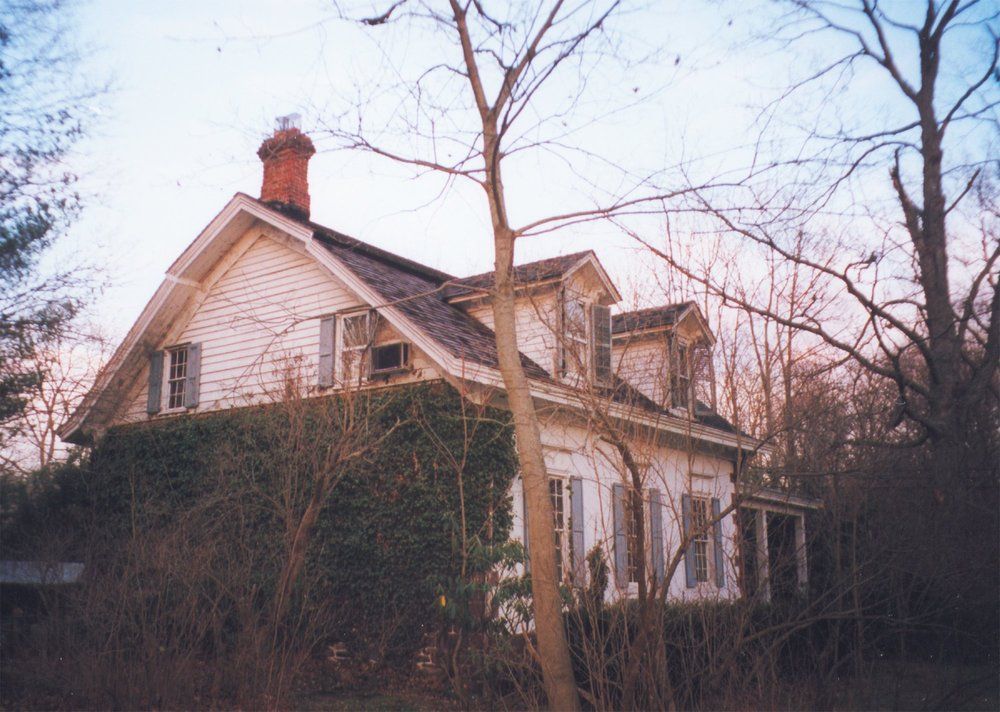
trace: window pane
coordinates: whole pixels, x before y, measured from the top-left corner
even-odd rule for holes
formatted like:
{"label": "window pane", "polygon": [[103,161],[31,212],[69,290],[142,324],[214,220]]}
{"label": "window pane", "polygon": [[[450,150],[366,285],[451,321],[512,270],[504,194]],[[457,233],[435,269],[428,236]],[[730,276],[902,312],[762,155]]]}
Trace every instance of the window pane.
{"label": "window pane", "polygon": [[344,348],[362,348],[368,345],[370,339],[370,335],[368,325],[368,313],[352,316],[344,317]]}
{"label": "window pane", "polygon": [[170,358],[168,373],[168,401],[166,406],[170,409],[183,407],[187,368],[188,352],[187,347],[169,350]]}

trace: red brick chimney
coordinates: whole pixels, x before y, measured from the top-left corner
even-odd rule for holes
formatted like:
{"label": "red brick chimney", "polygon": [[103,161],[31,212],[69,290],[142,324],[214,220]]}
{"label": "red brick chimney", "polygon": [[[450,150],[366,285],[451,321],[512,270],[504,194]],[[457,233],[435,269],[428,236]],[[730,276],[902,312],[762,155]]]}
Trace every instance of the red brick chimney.
{"label": "red brick chimney", "polygon": [[298,126],[299,115],[294,114],[278,118],[276,132],[262,143],[257,153],[263,164],[263,180],[260,199],[274,207],[296,218],[308,219],[310,214],[310,202],[307,173],[309,160],[315,151],[312,141]]}

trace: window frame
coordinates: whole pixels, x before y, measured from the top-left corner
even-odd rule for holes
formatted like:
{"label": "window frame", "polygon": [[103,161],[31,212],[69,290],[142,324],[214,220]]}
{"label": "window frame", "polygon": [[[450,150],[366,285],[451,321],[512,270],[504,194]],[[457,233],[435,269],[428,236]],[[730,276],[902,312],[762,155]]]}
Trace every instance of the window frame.
{"label": "window frame", "polygon": [[[363,309],[338,314],[338,321],[335,370],[342,384],[348,386],[354,383],[361,383],[369,379],[370,373],[370,358],[375,339],[371,309]],[[348,336],[352,333],[348,325],[356,320],[363,320],[364,328],[362,333],[367,333],[367,339],[364,343],[348,345]],[[357,373],[350,373],[346,357],[350,353],[358,353],[358,360],[356,365],[351,365],[351,369],[357,368]]]}
{"label": "window frame", "polygon": [[627,486],[624,491],[625,499],[623,503],[625,510],[625,573],[628,585],[639,585],[639,561],[640,557],[645,561],[646,553],[649,549],[647,540],[649,536],[649,527],[643,526],[643,541],[639,542],[639,537],[634,535],[638,524],[637,519],[641,517],[643,525],[647,524],[646,517],[646,498],[641,496],[638,511],[634,511],[635,507],[631,506],[632,492]]}
{"label": "window frame", "polygon": [[[557,580],[564,583],[569,581],[573,563],[572,522],[571,482],[569,476],[562,474],[550,474],[549,479],[549,494],[553,512],[553,532],[556,555]],[[554,491],[554,486],[558,486],[558,493]]]}
{"label": "window frame", "polygon": [[[712,509],[711,498],[692,494],[690,499],[691,505],[691,543],[694,559],[695,581],[699,585],[713,582],[714,540],[712,528],[709,524],[712,517]],[[700,575],[703,570],[704,576]]]}
{"label": "window frame", "polygon": [[[174,412],[186,410],[186,401],[188,377],[188,370],[190,363],[190,342],[165,348],[164,351],[166,356],[163,371],[162,401],[161,405],[163,412]],[[183,363],[175,364],[175,356],[183,353]],[[174,392],[174,384],[179,384],[179,392]],[[178,366],[181,370],[179,375],[175,375],[175,370]],[[173,405],[176,399],[177,404]]]}
{"label": "window frame", "polygon": [[[561,328],[559,336],[561,340],[559,369],[561,377],[577,376],[589,380],[592,367],[593,355],[591,351],[592,334],[591,311],[591,303],[583,296],[564,289],[561,294],[560,304],[561,314]],[[571,333],[570,304],[579,307],[582,321],[582,334]],[[570,357],[571,348],[579,358],[579,364],[575,363],[578,359]]]}
{"label": "window frame", "polygon": [[[671,407],[676,409],[689,410],[693,405],[693,380],[691,355],[693,346],[689,341],[675,336],[671,339],[669,365],[669,398]],[[682,392],[685,395],[682,402],[678,397]],[[680,366],[684,366],[684,372],[680,372]]]}

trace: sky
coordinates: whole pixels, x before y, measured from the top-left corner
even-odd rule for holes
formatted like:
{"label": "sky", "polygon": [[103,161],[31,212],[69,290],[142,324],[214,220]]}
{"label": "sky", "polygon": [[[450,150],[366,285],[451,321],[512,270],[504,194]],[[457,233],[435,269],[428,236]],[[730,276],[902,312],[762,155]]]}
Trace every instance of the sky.
{"label": "sky", "polygon": [[[110,90],[95,106],[94,129],[73,158],[89,206],[60,249],[96,258],[111,284],[94,308],[95,317],[111,337],[121,336],[135,319],[172,262],[236,191],[259,195],[262,168],[255,152],[280,115],[300,112],[305,130],[323,125],[325,112],[337,113],[375,73],[383,77],[388,59],[381,36],[373,41],[355,27],[331,17],[328,4],[317,0],[165,2],[97,0],[78,6],[78,37],[89,52],[85,65],[89,77],[110,83]],[[492,269],[492,248],[485,199],[475,186],[445,186],[434,176],[415,179],[411,172],[364,153],[334,150],[317,137],[319,151],[309,166],[314,220],[394,252],[460,276]],[[604,117],[595,139],[612,158],[626,163],[638,157],[669,161],[690,141],[708,152],[713,141],[724,143],[734,138],[733,122],[754,89],[752,62],[740,61],[719,35],[732,19],[723,6],[706,2],[694,11],[671,10],[623,20],[643,25],[642,41],[670,48],[661,83],[666,87],[638,112]],[[518,248],[519,262],[581,249],[595,249],[627,294],[637,258],[634,244],[610,227],[584,227],[557,235],[522,241]],[[507,174],[514,214],[540,214],[583,197],[587,186],[561,180],[559,188],[538,178],[545,166],[530,163]],[[406,54],[390,59],[416,64],[425,59],[420,48],[406,48]]]}
{"label": "sky", "polygon": [[[486,198],[477,186],[447,183],[438,176],[415,177],[413,172],[367,153],[338,150],[321,130],[358,101],[372,105],[366,117],[374,127],[393,108],[394,96],[383,91],[386,80],[408,81],[444,51],[441,40],[392,27],[372,31],[334,18],[330,3],[319,0],[169,1],[90,0],[76,9],[77,38],[88,51],[83,70],[94,82],[109,82],[110,91],[94,104],[94,128],[73,157],[71,166],[80,173],[88,210],[51,257],[82,256],[100,265],[110,285],[92,311],[98,324],[112,340],[125,334],[173,261],[237,191],[259,195],[262,168],[255,152],[279,116],[297,112],[319,147],[309,171],[313,220],[459,277],[492,269],[492,247]],[[767,28],[771,4],[707,0],[703,2],[658,2],[620,19],[617,25],[632,54],[655,53],[654,58],[621,75],[595,65],[575,78],[586,83],[588,103],[580,108],[601,117],[576,135],[576,140],[615,163],[640,173],[699,157],[702,170],[718,173],[747,151],[755,109],[817,58],[807,52],[777,53],[745,39]],[[614,182],[616,176],[597,161],[534,151],[512,160],[505,175],[514,221],[591,205],[594,176]],[[630,304],[648,306],[666,301],[646,276],[651,260],[612,225],[590,225],[518,242],[518,262],[594,248]],[[865,97],[864,112],[892,111],[881,91],[861,74],[851,82]],[[627,111],[607,111],[633,95],[646,99]],[[642,226],[648,238],[663,229],[662,219],[649,219]],[[553,84],[546,101],[579,87]],[[811,115],[791,117],[808,123]]]}

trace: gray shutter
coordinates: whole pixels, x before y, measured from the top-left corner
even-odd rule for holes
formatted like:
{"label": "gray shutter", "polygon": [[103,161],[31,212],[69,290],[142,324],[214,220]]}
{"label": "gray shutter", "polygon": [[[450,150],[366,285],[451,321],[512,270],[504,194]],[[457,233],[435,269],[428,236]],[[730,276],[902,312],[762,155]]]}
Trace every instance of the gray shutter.
{"label": "gray shutter", "polygon": [[201,353],[201,343],[192,343],[187,348],[187,362],[186,375],[184,389],[184,404],[185,408],[195,408],[199,405]]}
{"label": "gray shutter", "polygon": [[570,480],[570,500],[572,536],[571,541],[571,553],[573,565],[573,574],[576,585],[580,587],[584,586],[586,578],[586,572],[585,561],[586,557],[584,535],[584,510],[582,478],[573,476]]}
{"label": "gray shutter", "polygon": [[595,381],[599,383],[608,383],[611,378],[612,345],[611,312],[610,307],[594,304],[592,308],[592,350]]}
{"label": "gray shutter", "polygon": [[712,498],[711,502],[714,521],[713,529],[714,539],[714,556],[715,562],[716,584],[721,590],[725,585],[725,563],[723,547],[721,512],[721,506],[719,498]]}
{"label": "gray shutter", "polygon": [[164,356],[164,351],[155,351],[150,355],[149,362],[148,395],[147,393],[147,413],[151,415],[158,413],[161,409]]}
{"label": "gray shutter", "polygon": [[334,381],[336,317],[327,317],[320,320],[320,333],[318,375],[318,385],[323,387],[332,386]]}
{"label": "gray shutter", "polygon": [[664,582],[665,568],[663,542],[662,505],[659,489],[652,488],[649,495],[650,521],[650,529],[652,548],[651,552],[654,575],[654,582],[658,586]]}
{"label": "gray shutter", "polygon": [[529,531],[528,527],[527,494],[524,481],[523,474],[521,478],[522,490],[522,521],[523,525],[522,542],[525,555],[524,569],[526,573],[530,573],[530,559],[528,539],[528,535]]}
{"label": "gray shutter", "polygon": [[629,584],[627,567],[628,555],[627,550],[626,519],[624,486],[616,482],[613,487],[614,545],[614,551],[616,575],[616,580],[619,587],[625,587]]}
{"label": "gray shutter", "polygon": [[688,588],[693,588],[697,585],[695,566],[694,544],[690,539],[692,532],[692,502],[690,494],[682,494],[682,517],[684,537],[688,540],[685,550],[685,562],[686,584]]}

